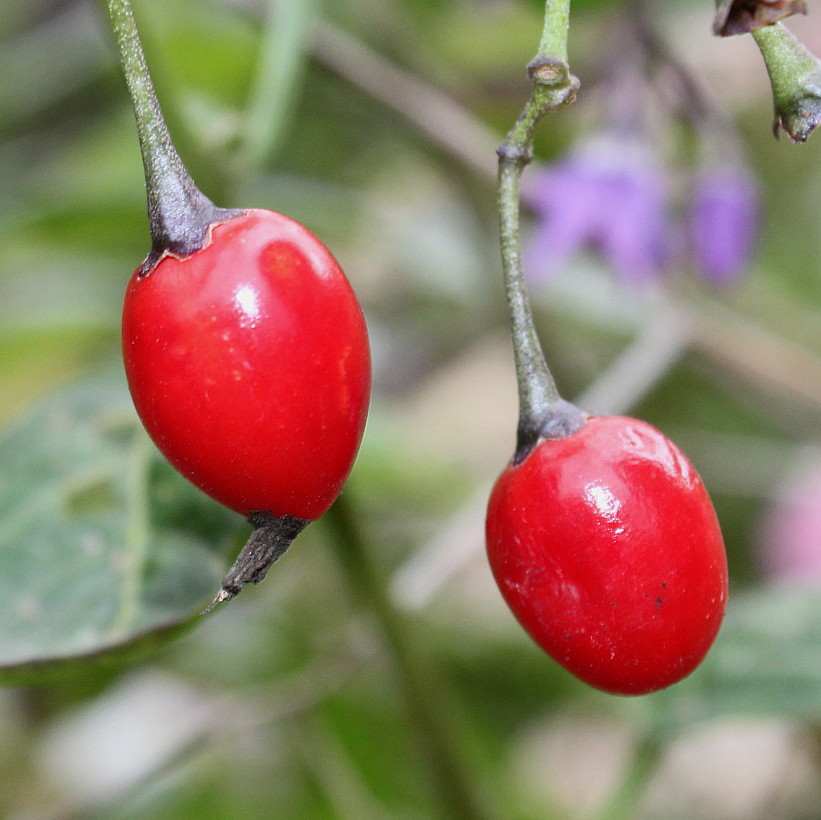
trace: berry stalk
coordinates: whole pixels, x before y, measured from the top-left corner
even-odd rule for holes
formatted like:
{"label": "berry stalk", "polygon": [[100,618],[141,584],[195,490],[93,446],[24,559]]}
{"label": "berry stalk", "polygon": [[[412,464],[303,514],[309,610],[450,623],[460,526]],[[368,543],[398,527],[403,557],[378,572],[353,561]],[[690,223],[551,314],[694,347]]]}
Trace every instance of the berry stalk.
{"label": "berry stalk", "polygon": [[401,613],[397,611],[371,558],[356,520],[355,509],[350,497],[343,494],[329,511],[324,520],[331,534],[330,541],[335,551],[345,579],[353,594],[373,616],[380,627],[404,697],[411,725],[414,729],[425,761],[429,766],[438,816],[442,820],[487,820],[495,814],[476,790],[460,750],[458,727],[447,704],[447,694],[428,654],[413,637]]}
{"label": "berry stalk", "polygon": [[584,422],[584,414],[577,408],[562,399],[547,365],[535,328],[521,261],[519,204],[521,175],[532,158],[534,133],[539,122],[546,113],[574,101],[579,81],[570,74],[567,62],[567,39],[569,16],[569,0],[546,0],[545,23],[538,54],[528,66],[528,74],[533,86],[531,95],[516,123],[498,149],[498,201],[503,274],[511,326],[520,405],[515,463],[521,462],[531,451],[541,437],[565,437],[580,429]]}
{"label": "berry stalk", "polygon": [[241,211],[218,208],[199,190],[186,169],[172,141],[147,67],[130,0],[108,0],[107,6],[118,48],[122,68],[134,110],[145,175],[149,223],[152,242],[151,251],[138,270],[142,276],[150,273],[162,257],[169,254],[183,258],[202,249],[207,243],[211,226],[239,215]]}

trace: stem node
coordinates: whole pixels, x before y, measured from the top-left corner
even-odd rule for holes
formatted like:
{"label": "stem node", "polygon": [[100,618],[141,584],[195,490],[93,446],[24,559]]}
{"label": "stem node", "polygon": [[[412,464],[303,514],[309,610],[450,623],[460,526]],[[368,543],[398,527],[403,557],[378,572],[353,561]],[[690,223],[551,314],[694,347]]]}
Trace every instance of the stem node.
{"label": "stem node", "polygon": [[496,153],[500,161],[514,165],[522,168],[531,162],[533,157],[532,147],[519,144],[506,139],[497,149]]}
{"label": "stem node", "polygon": [[555,56],[544,54],[538,54],[527,66],[528,78],[535,84],[546,86],[550,88],[561,88],[567,86],[578,88],[579,83],[578,79],[572,76],[569,71],[569,67],[566,61]]}

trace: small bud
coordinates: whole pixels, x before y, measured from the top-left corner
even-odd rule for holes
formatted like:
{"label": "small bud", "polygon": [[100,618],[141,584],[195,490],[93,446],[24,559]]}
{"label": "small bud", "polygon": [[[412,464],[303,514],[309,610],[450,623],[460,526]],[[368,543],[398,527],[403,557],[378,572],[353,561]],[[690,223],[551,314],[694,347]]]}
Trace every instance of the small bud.
{"label": "small bud", "polygon": [[806,14],[807,10],[805,0],[717,0],[717,9],[713,25],[714,34],[724,37],[752,32],[759,28],[770,25],[795,14]]}
{"label": "small bud", "polygon": [[813,131],[821,122],[821,63],[799,40],[780,24],[754,30],[753,35],[764,59],[771,81],[775,113],[773,128],[774,133],[777,138],[782,128],[793,142],[805,142]]}
{"label": "small bud", "polygon": [[704,169],[697,178],[692,200],[690,224],[690,236],[695,259],[704,278],[713,285],[722,286],[731,284],[743,273],[749,262],[755,243],[758,225],[758,197],[756,183],[744,167],[727,165],[717,168]]}

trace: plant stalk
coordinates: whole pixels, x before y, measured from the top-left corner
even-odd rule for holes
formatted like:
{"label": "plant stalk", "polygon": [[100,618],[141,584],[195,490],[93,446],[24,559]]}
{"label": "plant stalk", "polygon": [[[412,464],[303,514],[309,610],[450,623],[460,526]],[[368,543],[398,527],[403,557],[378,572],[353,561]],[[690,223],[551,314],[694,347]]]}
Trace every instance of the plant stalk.
{"label": "plant stalk", "polygon": [[538,53],[528,66],[528,74],[533,86],[531,95],[516,123],[498,149],[498,202],[503,275],[509,313],[519,396],[519,418],[515,464],[525,459],[541,437],[562,437],[572,434],[584,424],[584,416],[580,411],[562,399],[545,360],[535,327],[523,272],[520,244],[520,188],[522,173],[532,159],[535,128],[545,114],[573,101],[579,82],[570,74],[567,59],[567,46],[569,19],[569,0],[546,0],[545,23]]}
{"label": "plant stalk", "polygon": [[781,23],[754,30],[752,34],[762,54],[771,82],[775,114],[773,128],[776,138],[782,128],[794,142],[805,142],[813,131],[821,124],[821,62]]}
{"label": "plant stalk", "polygon": [[329,540],[333,546],[347,583],[353,593],[372,614],[381,628],[403,692],[409,716],[416,730],[421,751],[431,768],[440,815],[447,820],[485,820],[487,815],[475,793],[470,778],[456,751],[456,734],[448,729],[451,719],[435,675],[425,656],[416,649],[401,615],[394,607],[386,591],[387,585],[379,578],[357,525],[349,497],[344,493],[322,519],[331,532]]}
{"label": "plant stalk", "polygon": [[242,213],[218,208],[198,189],[188,173],[172,142],[146,63],[130,0],[108,0],[108,9],[119,52],[121,64],[134,110],[145,175],[149,223],[152,241],[151,251],[139,269],[140,275],[147,275],[166,254],[185,257],[201,249],[208,243],[210,227]]}
{"label": "plant stalk", "polygon": [[570,0],[546,0],[543,30],[539,46],[539,55],[550,55],[566,65],[568,64],[568,41],[570,17]]}

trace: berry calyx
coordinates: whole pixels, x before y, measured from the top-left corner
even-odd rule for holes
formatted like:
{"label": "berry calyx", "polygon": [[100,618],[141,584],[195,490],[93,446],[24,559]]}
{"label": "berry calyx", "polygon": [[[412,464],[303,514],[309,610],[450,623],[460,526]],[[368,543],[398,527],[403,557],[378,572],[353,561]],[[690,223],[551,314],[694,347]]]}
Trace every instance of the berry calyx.
{"label": "berry calyx", "polygon": [[588,684],[614,694],[638,695],[664,688],[687,676],[701,661],[718,634],[727,598],[727,563],[719,523],[700,477],[681,451],[662,433],[642,421],[620,417],[592,417],[580,430],[565,438],[543,439],[521,463],[512,463],[499,478],[490,497],[486,524],[487,550],[491,569],[507,605],[534,641],[560,664]]}

